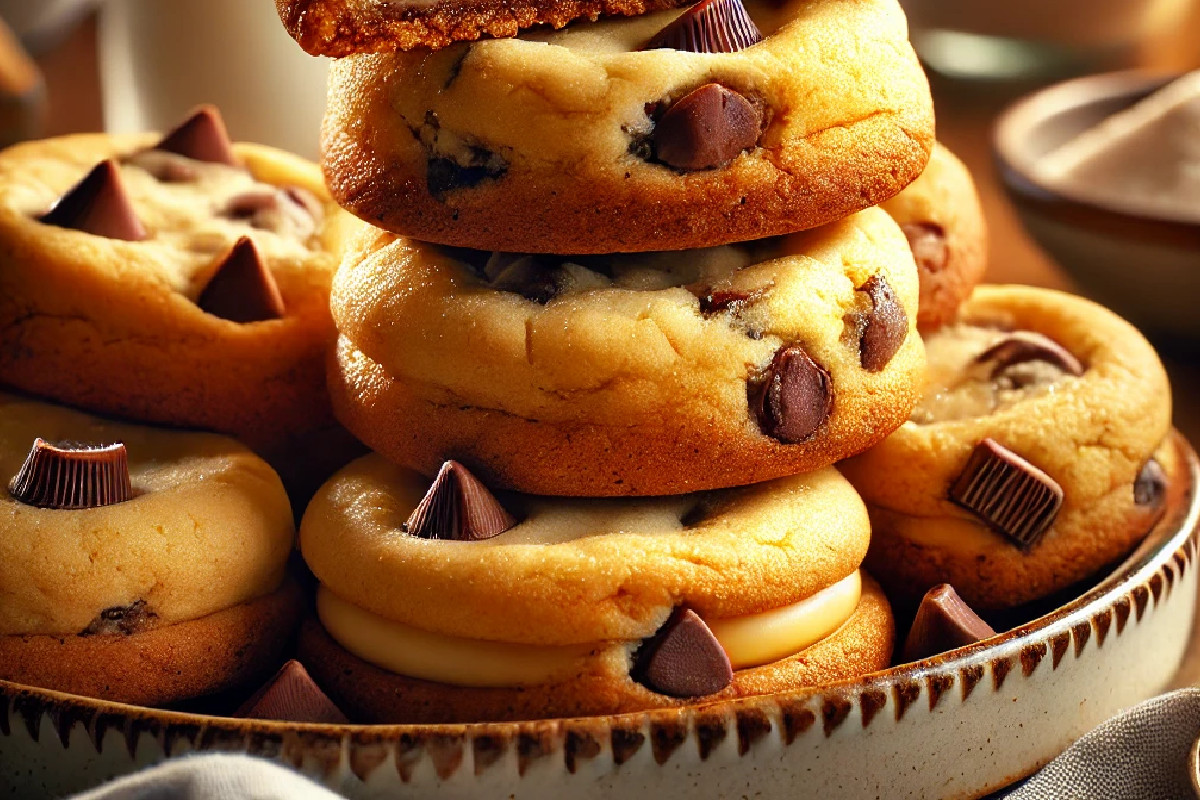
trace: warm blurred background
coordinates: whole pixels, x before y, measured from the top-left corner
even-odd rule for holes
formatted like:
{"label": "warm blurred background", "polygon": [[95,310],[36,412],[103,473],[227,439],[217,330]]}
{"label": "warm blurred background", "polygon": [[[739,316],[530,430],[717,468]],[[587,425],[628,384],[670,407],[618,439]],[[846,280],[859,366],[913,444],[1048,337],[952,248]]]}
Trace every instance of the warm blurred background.
{"label": "warm blurred background", "polygon": [[[107,116],[110,127],[167,126],[200,99],[220,103],[235,137],[267,141],[314,156],[323,87],[321,61],[304,56],[280,29],[270,0],[207,0],[191,4],[176,0],[111,0],[103,5],[102,20],[89,0],[0,0],[0,15],[15,29],[45,78],[46,105],[40,133],[47,135],[101,129]],[[939,136],[974,172],[990,226],[990,280],[1079,290],[1067,276],[1026,234],[1006,197],[995,167],[992,132],[999,113],[1016,99],[1040,87],[1075,75],[1129,68],[1172,74],[1200,68],[1200,0],[906,0],[915,44],[928,65],[937,105]],[[1200,441],[1200,357],[1187,343],[1159,340],[1175,380],[1178,425],[1195,441]],[[0,62],[9,83],[21,72],[9,53]],[[213,85],[229,90],[228,96],[207,96]],[[165,61],[186,67],[167,70],[150,66]],[[102,81],[109,92],[107,110],[102,100]]]}

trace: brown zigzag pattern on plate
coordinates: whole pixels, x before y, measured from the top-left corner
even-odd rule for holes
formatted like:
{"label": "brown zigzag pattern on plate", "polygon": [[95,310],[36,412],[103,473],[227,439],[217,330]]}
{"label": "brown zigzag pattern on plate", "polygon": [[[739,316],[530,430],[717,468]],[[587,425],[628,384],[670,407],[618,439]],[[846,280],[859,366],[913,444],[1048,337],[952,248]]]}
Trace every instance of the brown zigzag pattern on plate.
{"label": "brown zigzag pattern on plate", "polygon": [[1063,631],[1051,637],[1052,659],[1052,669],[1057,670],[1071,643],[1071,633],[1068,631]]}
{"label": "brown zigzag pattern on plate", "polygon": [[750,751],[754,745],[772,731],[772,724],[766,713],[758,707],[739,707],[736,712],[738,739],[738,755],[744,755]]}
{"label": "brown zigzag pattern on plate", "polygon": [[929,708],[931,712],[934,710],[943,697],[953,686],[955,682],[955,678],[953,674],[932,674],[927,677],[926,681],[929,693]]}

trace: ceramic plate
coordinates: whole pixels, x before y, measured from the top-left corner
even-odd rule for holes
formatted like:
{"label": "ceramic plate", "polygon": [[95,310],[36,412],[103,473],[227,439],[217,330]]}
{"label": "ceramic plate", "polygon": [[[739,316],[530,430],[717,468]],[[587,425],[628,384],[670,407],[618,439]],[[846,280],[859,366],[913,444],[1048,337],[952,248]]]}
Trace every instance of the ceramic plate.
{"label": "ceramic plate", "polygon": [[976,797],[1028,775],[1102,720],[1165,689],[1185,653],[1196,597],[1197,460],[1191,448],[1177,436],[1184,473],[1172,489],[1166,514],[1144,544],[1100,583],[1048,614],[980,644],[847,683],[782,695],[730,701],[675,710],[585,719],[471,725],[333,726],[246,721],[132,707],[0,682],[0,784],[18,797],[48,797],[80,790],[168,757],[196,751],[246,752],[280,760],[353,797],[458,798],[627,798],[790,797],[809,789],[826,798]]}

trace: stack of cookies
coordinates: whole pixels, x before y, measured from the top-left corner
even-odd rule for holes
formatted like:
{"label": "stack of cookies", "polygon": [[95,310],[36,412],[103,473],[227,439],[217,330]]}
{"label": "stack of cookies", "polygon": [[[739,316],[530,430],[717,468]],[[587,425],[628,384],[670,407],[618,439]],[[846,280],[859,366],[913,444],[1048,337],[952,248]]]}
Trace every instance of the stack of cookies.
{"label": "stack of cookies", "polygon": [[860,569],[872,537],[866,504],[832,465],[879,443],[908,419],[922,392],[926,364],[919,329],[952,319],[982,273],[982,224],[969,175],[933,138],[932,102],[897,0],[706,1],[682,10],[618,3],[507,4],[493,15],[447,3],[280,2],[281,17],[306,50],[335,57],[321,164],[333,198],[365,223],[344,251],[330,301],[340,340],[330,362],[329,387],[337,418],[375,452],[336,475],[315,497],[301,524],[301,552],[318,579],[317,616],[302,629],[300,657],[333,698],[355,718],[377,722],[453,722],[608,714],[789,690],[853,677],[889,666],[895,637],[891,609],[877,582]]}

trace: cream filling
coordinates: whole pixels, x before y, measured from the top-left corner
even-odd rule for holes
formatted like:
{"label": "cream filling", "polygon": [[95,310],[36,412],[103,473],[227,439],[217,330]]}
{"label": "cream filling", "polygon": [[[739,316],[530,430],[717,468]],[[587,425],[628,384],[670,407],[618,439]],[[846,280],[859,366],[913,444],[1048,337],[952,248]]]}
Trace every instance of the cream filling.
{"label": "cream filling", "polygon": [[860,600],[862,587],[860,571],[856,571],[837,583],[795,604],[750,615],[720,620],[705,620],[727,654],[734,669],[753,667],[777,661],[795,654],[832,634],[852,616]]}
{"label": "cream filling", "polygon": [[[480,687],[508,687],[544,684],[578,671],[583,660],[610,646],[604,642],[593,645],[551,646],[489,641],[437,634],[382,617],[344,600],[322,585],[317,592],[317,614],[328,634],[345,649],[365,661],[393,673],[453,685]],[[812,596],[789,606],[736,618],[706,621],[737,669],[773,662],[794,654],[835,632],[854,613],[861,595],[861,575],[857,572]]]}

